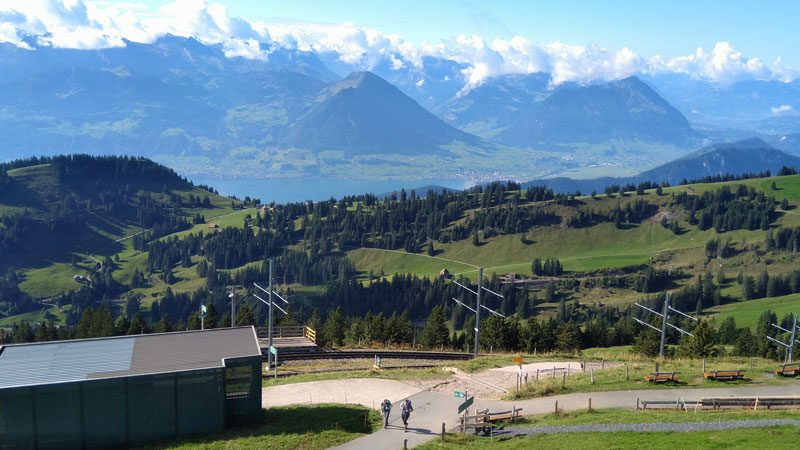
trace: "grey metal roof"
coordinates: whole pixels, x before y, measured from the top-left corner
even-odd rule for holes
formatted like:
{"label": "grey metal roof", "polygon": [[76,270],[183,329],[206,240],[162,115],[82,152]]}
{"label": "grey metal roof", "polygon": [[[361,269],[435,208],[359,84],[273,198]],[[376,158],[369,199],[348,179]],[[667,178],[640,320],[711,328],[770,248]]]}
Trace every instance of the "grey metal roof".
{"label": "grey metal roof", "polygon": [[42,343],[13,345],[0,347],[0,388],[46,384],[104,378],[223,367],[223,359],[261,355],[254,327],[239,327],[196,331]]}

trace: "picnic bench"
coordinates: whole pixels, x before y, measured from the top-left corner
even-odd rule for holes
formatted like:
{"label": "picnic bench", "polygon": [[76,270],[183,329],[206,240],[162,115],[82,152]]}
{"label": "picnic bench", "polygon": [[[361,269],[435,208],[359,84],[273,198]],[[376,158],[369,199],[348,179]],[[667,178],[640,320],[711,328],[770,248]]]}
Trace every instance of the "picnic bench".
{"label": "picnic bench", "polygon": [[792,363],[788,364],[783,364],[780,369],[775,369],[773,372],[779,375],[784,376],[797,376],[800,372],[800,363]]}
{"label": "picnic bench", "polygon": [[734,380],[744,378],[744,374],[745,370],[740,369],[733,371],[718,370],[714,371],[704,372],[704,378],[707,379],[717,380],[724,381]]}
{"label": "picnic bench", "polygon": [[650,375],[645,377],[645,381],[658,383],[662,383],[670,381],[679,381],[677,376],[681,372],[652,372]]}
{"label": "picnic bench", "polygon": [[511,411],[500,412],[492,414],[490,412],[487,422],[494,422],[504,420],[514,420],[520,418],[521,416],[520,412],[523,408],[515,408]]}

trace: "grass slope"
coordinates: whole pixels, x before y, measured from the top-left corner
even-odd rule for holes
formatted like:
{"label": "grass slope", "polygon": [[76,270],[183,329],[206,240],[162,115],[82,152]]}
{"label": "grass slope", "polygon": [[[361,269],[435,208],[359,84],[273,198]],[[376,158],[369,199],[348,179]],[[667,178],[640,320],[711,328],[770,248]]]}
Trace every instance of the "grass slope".
{"label": "grass slope", "polygon": [[319,450],[342,444],[377,430],[383,424],[379,413],[360,406],[323,404],[322,405],[273,408],[263,411],[261,423],[250,426],[227,428],[217,433],[198,435],[158,442],[137,448],[150,450],[183,449],[264,449],[289,450],[298,449]]}
{"label": "grass slope", "polygon": [[604,433],[600,432],[545,434],[519,438],[484,438],[467,435],[449,435],[446,442],[437,439],[416,448],[423,450],[446,449],[458,449],[463,448],[500,450],[542,448],[564,449],[571,448],[614,449],[638,449],[669,450],[688,448],[695,450],[714,449],[750,449],[781,448],[800,438],[797,427],[789,426],[782,426],[712,431],[684,432],[635,432],[629,431]]}
{"label": "grass slope", "polygon": [[800,314],[800,294],[794,294],[785,296],[752,300],[733,303],[714,307],[707,310],[715,319],[717,323],[721,323],[726,317],[733,317],[736,321],[737,327],[748,327],[755,329],[761,314],[768,309],[777,315],[779,321],[786,314]]}

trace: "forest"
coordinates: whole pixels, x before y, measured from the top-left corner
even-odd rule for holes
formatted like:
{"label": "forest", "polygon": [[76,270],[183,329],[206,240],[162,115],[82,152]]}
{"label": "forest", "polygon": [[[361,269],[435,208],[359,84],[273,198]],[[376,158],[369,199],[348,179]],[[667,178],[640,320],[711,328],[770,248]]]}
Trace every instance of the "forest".
{"label": "forest", "polygon": [[[201,304],[225,313],[208,321],[210,326],[230,323],[230,285],[244,287],[243,307],[236,323],[262,324],[266,317],[265,307],[251,297],[252,283],[268,279],[268,259],[275,259],[276,278],[289,287],[284,293],[292,303],[286,323],[308,323],[323,330],[323,339],[329,346],[346,343],[470,347],[470,333],[445,331],[472,329],[474,316],[451,299],[473,301],[465,291],[446,279],[403,274],[360,274],[345,252],[356,248],[374,248],[435,255],[435,244],[469,240],[476,246],[495,236],[520,235],[524,244],[529,230],[546,227],[585,228],[607,223],[623,231],[653,218],[660,209],[685,215],[690,226],[719,233],[705,244],[706,257],[726,259],[737,252],[723,234],[735,230],[767,230],[764,246],[773,251],[797,252],[799,228],[772,226],[788,205],[745,185],[726,185],[696,194],[685,190],[664,195],[666,186],[648,182],[605,189],[606,202],[596,203],[598,196],[562,195],[540,186],[521,191],[515,182],[493,183],[458,192],[429,190],[422,196],[403,190],[384,198],[368,194],[324,201],[266,205],[247,214],[241,227],[225,227],[212,233],[172,234],[206,222],[204,216],[186,213],[185,209],[210,206],[209,197],[174,195],[168,184],[183,185],[186,181],[167,168],[136,158],[74,156],[35,159],[5,164],[3,170],[50,163],[65,187],[80,177],[97,180],[92,189],[65,189],[56,209],[43,218],[31,213],[2,215],[0,231],[0,256],[12,257],[18,243],[43,226],[80,226],[88,210],[123,215],[148,231],[133,237],[133,249],[147,253],[146,266],[135,269],[127,285],[115,280],[116,261],[107,257],[89,284],[57,296],[55,303],[69,307],[64,325],[50,324],[45,336],[64,338],[108,333],[119,334],[147,330],[189,329],[198,326],[195,313]],[[573,293],[597,287],[626,289],[643,295],[638,302],[657,309],[663,300],[659,291],[672,290],[673,304],[682,311],[696,312],[731,301],[723,292],[724,274],[707,272],[690,275],[683,270],[661,268],[648,264],[626,266],[610,271],[566,271],[558,257],[535,258],[530,264],[538,288],[504,283],[500,276],[488,276],[485,285],[503,296],[487,300],[487,305],[502,316],[487,316],[483,325],[488,348],[515,350],[569,350],[606,345],[639,345],[651,337],[631,319],[642,318],[640,310],[626,306],[570,301]],[[765,271],[757,276],[739,274],[736,281],[745,300],[800,292],[800,271],[771,275]],[[12,270],[0,280],[0,315],[14,315],[42,307],[19,289],[20,277]],[[190,268],[205,284],[195,291],[173,293],[170,287],[150,300],[132,291],[157,276],[169,287],[181,280],[176,272]],[[737,343],[751,338],[744,327],[721,338],[721,328],[713,333],[716,344],[735,345],[739,354],[755,354],[754,345]],[[0,338],[8,343],[39,339],[40,330],[49,326],[20,323]],[[542,304],[555,305],[553,317],[536,317]],[[661,223],[676,234],[683,232],[674,220]],[[246,199],[249,206],[259,205],[258,200]],[[138,179],[136,187],[122,180]],[[680,343],[679,336],[670,336],[672,343]],[[758,355],[770,351],[759,345]],[[412,326],[426,321],[429,327]]]}

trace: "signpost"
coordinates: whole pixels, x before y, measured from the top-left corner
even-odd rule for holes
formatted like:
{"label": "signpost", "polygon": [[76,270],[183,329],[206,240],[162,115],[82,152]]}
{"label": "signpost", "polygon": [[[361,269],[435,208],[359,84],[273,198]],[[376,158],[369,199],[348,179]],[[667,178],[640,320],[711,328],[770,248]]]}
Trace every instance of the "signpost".
{"label": "signpost", "polygon": [[276,347],[270,345],[269,350],[270,354],[274,355],[274,378],[277,379],[277,375],[278,355],[278,351]]}
{"label": "signpost", "polygon": [[512,361],[514,362],[512,363],[519,365],[517,366],[521,366],[523,363],[523,358],[521,357],[514,357]]}
{"label": "signpost", "polygon": [[466,393],[461,391],[455,391],[454,394],[455,397],[460,398],[464,398],[466,397]]}
{"label": "signpost", "polygon": [[458,408],[458,412],[459,414],[463,412],[474,403],[474,396],[470,397],[463,402]]}
{"label": "signpost", "polygon": [[201,318],[201,330],[204,330],[204,320],[208,315],[206,306],[202,305],[201,304],[199,317]]}

